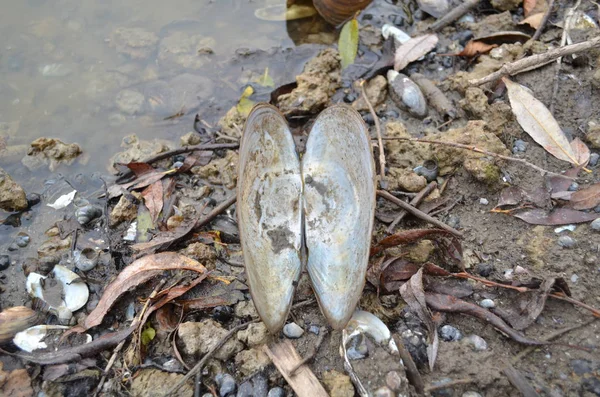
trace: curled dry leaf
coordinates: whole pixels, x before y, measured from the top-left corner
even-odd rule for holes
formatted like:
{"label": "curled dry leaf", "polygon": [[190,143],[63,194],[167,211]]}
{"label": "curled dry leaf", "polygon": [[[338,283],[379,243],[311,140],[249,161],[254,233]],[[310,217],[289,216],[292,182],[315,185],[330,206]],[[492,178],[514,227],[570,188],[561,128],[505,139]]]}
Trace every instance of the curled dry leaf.
{"label": "curled dry leaf", "polygon": [[524,14],[526,17],[530,15],[533,10],[536,6],[537,0],[524,0],[523,3]]}
{"label": "curled dry leaf", "polygon": [[541,24],[542,21],[544,16],[544,13],[537,13],[532,15],[531,15],[520,22],[519,21],[518,25],[528,25],[532,28],[534,29],[538,29]]}
{"label": "curled dry leaf", "polygon": [[576,210],[584,210],[594,208],[600,204],[600,183],[597,183],[586,188],[572,193],[570,197],[570,201],[569,206]]}
{"label": "curled dry leaf", "polygon": [[153,224],[155,224],[158,217],[163,207],[163,186],[162,181],[157,181],[149,186],[145,189],[141,193],[144,198],[144,205],[148,208]]}
{"label": "curled dry leaf", "polygon": [[414,61],[415,61],[428,53],[438,44],[438,36],[434,34],[428,34],[426,35],[420,36],[413,38],[399,46],[396,50],[394,60],[394,69],[397,71],[404,69],[407,65]]}
{"label": "curled dry leaf", "polygon": [[483,42],[471,40],[467,44],[464,49],[460,52],[453,55],[460,56],[471,58],[488,52],[492,49],[498,46],[497,44],[487,44]]}
{"label": "curled dry leaf", "polygon": [[509,307],[505,311],[504,319],[516,330],[522,330],[528,327],[536,320],[543,310],[548,296],[552,289],[556,281],[555,277],[544,280],[544,281],[537,290],[532,290],[518,294]]}
{"label": "curled dry leaf", "polygon": [[169,270],[191,270],[203,274],[207,271],[205,267],[198,262],[194,260],[179,254],[171,252],[165,252],[157,254],[145,256],[135,261],[124,269],[117,277],[116,279],[107,286],[97,306],[88,316],[85,320],[83,327],[86,329],[99,325],[108,311],[121,295],[133,288],[159,275],[162,271]]}
{"label": "curled dry leaf", "polygon": [[591,154],[590,150],[586,144],[578,138],[575,138],[570,144],[572,149],[575,154],[575,157],[577,161],[581,166],[585,167],[589,161]]}
{"label": "curled dry leaf", "polygon": [[574,151],[562,130],[553,116],[546,106],[534,97],[529,90],[519,84],[513,82],[505,77],[501,79],[505,83],[510,101],[512,110],[522,128],[539,144],[547,151],[559,159],[579,166],[580,164]]}
{"label": "curled dry leaf", "polygon": [[553,211],[549,211],[541,209],[533,209],[524,211],[513,215],[513,216],[522,220],[530,224],[539,225],[555,226],[576,223],[582,223],[592,221],[600,217],[600,213],[588,213],[567,208],[559,208]]}

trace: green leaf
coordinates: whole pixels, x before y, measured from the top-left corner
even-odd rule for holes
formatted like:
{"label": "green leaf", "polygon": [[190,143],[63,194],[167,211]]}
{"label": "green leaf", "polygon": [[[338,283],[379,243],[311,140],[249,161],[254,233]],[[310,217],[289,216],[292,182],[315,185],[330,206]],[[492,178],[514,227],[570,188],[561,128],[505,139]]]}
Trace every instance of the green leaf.
{"label": "green leaf", "polygon": [[276,85],[275,84],[268,72],[270,68],[266,67],[264,74],[262,75],[257,79],[255,81],[262,86],[267,87],[273,87]]}
{"label": "green leaf", "polygon": [[244,90],[239,101],[237,105],[237,111],[244,116],[248,116],[248,115],[255,104],[255,102],[248,98],[254,93],[254,89],[250,86],[247,86]]}
{"label": "green leaf", "polygon": [[152,217],[149,211],[145,205],[140,205],[138,209],[137,221],[137,225],[136,242],[140,243],[149,241],[151,236],[150,235],[149,230],[153,229],[154,225],[152,219]]}
{"label": "green leaf", "polygon": [[143,331],[142,330],[141,337],[141,343],[145,346],[147,346],[154,338],[156,334],[156,332],[154,328],[149,324],[148,323]]}
{"label": "green leaf", "polygon": [[338,46],[341,58],[342,70],[353,63],[356,57],[358,49],[359,33],[359,28],[357,20],[354,18],[344,25],[341,31],[339,39]]}

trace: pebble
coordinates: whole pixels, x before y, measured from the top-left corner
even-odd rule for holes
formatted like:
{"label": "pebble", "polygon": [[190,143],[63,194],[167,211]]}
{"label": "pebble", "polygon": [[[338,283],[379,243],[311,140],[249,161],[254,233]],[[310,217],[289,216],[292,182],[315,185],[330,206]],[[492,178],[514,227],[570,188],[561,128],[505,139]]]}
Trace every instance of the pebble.
{"label": "pebble", "polygon": [[575,182],[574,182],[569,186],[568,191],[577,191],[579,188],[579,184]]}
{"label": "pebble", "polygon": [[391,371],[386,374],[386,385],[391,389],[395,391],[400,391],[402,387],[403,383],[403,378],[399,372],[395,371]]}
{"label": "pebble", "polygon": [[522,140],[516,140],[513,145],[513,149],[512,150],[514,154],[525,152],[527,148],[527,143]]}
{"label": "pebble", "polygon": [[315,325],[311,325],[309,328],[309,332],[310,332],[316,335],[319,335],[320,329],[319,327]]}
{"label": "pebble", "polygon": [[280,387],[275,387],[270,390],[269,391],[267,397],[285,397],[286,395],[286,393],[284,389]]}
{"label": "pebble", "polygon": [[349,345],[350,345],[347,350],[347,355],[350,360],[357,360],[365,358],[368,354],[368,349],[365,338],[362,334],[358,334],[358,335],[354,337],[350,340]]}
{"label": "pebble", "polygon": [[478,274],[483,277],[489,277],[492,273],[494,269],[494,268],[493,264],[484,262],[482,263],[477,264],[475,269]]}
{"label": "pebble", "polygon": [[483,396],[479,393],[474,391],[468,391],[464,393],[463,392],[462,397],[481,397]]}
{"label": "pebble", "polygon": [[353,103],[357,98],[355,94],[351,93],[347,94],[346,94],[343,99],[345,103]]}
{"label": "pebble", "polygon": [[10,257],[7,255],[0,255],[0,271],[6,270],[10,265],[11,261],[10,262]]}
{"label": "pebble", "polygon": [[445,325],[440,328],[440,336],[443,340],[447,342],[458,341],[462,339],[463,337],[462,333],[456,328],[450,325]]}
{"label": "pebble", "polygon": [[373,397],[395,397],[395,393],[387,387],[385,386],[383,386],[376,390],[373,395],[375,396]]}
{"label": "pebble", "polygon": [[489,201],[485,198],[480,198],[479,203],[482,205],[488,205],[489,203]]}
{"label": "pebble", "polygon": [[600,231],[600,218],[596,218],[591,224],[591,228],[596,231]]}
{"label": "pebble", "polygon": [[600,158],[600,154],[593,152],[595,153],[591,153],[590,157],[589,162],[588,164],[593,167],[597,165]]}
{"label": "pebble", "polygon": [[483,299],[479,304],[481,307],[490,309],[495,307],[495,302],[491,299]]}
{"label": "pebble", "polygon": [[478,351],[482,351],[487,350],[488,346],[486,341],[484,339],[477,335],[470,335],[464,339],[468,342],[467,343],[475,350]]}
{"label": "pebble", "polygon": [[303,335],[304,331],[300,326],[295,323],[287,323],[283,328],[283,332],[286,337],[291,339],[295,339],[299,338]]}
{"label": "pebble", "polygon": [[9,250],[7,251],[14,251],[18,250],[19,246],[15,243],[14,242],[10,244],[7,249]]}
{"label": "pebble", "polygon": [[225,374],[221,373],[216,375],[215,380],[219,389],[219,393],[220,397],[228,397],[236,391],[236,382],[233,376],[229,374]]}
{"label": "pebble", "polygon": [[27,246],[29,244],[30,240],[30,236],[24,233],[19,233],[16,238],[15,241],[16,245],[22,248]]}
{"label": "pebble", "polygon": [[449,226],[456,229],[457,228],[460,226],[460,219],[458,216],[454,215],[450,215],[447,220],[446,222],[448,226]]}
{"label": "pebble", "polygon": [[590,361],[578,359],[573,359],[575,360],[571,360],[570,365],[573,370],[576,374],[580,376],[592,372],[592,368],[591,363]]}
{"label": "pebble", "polygon": [[39,194],[35,193],[28,193],[26,196],[28,207],[31,207],[36,205],[41,202],[41,197]]}
{"label": "pebble", "polygon": [[564,235],[559,237],[558,241],[558,245],[562,247],[567,249],[572,248],[576,245],[576,240],[569,236]]}
{"label": "pebble", "polygon": [[572,283],[577,283],[577,282],[579,278],[580,277],[576,274],[573,274],[570,279]]}

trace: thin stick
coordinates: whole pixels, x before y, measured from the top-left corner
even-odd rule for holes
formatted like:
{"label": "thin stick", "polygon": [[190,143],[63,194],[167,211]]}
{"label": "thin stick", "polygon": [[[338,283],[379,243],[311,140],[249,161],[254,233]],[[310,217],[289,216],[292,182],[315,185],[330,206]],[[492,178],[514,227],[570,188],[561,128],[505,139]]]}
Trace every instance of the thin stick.
{"label": "thin stick", "polygon": [[573,298],[562,294],[556,293],[551,293],[548,295],[556,299],[565,301],[577,306],[581,307],[591,312],[595,317],[600,318],[600,310],[597,309],[584,303]]}
{"label": "thin stick", "polygon": [[479,4],[480,0],[467,0],[454,9],[444,16],[439,19],[429,27],[429,31],[437,32],[443,28],[457,20],[461,17]]}
{"label": "thin stick", "polygon": [[401,207],[411,214],[436,226],[449,232],[458,237],[462,238],[463,234],[455,229],[415,208],[409,204],[397,198],[386,191],[382,190],[377,190],[377,195]]}
{"label": "thin stick", "polygon": [[413,386],[415,390],[419,396],[423,396],[425,388],[424,383],[420,374],[412,357],[405,347],[402,340],[398,334],[394,334],[393,339],[398,349],[401,358],[404,364],[406,372],[407,377],[409,381]]}
{"label": "thin stick", "polygon": [[387,140],[398,140],[441,145],[468,150],[509,161],[520,163],[536,170],[545,175],[549,175],[571,180],[576,180],[576,178],[571,177],[546,170],[522,159],[503,155],[487,151],[473,146],[456,143],[431,140],[416,138],[392,137],[382,139]]}
{"label": "thin stick", "polygon": [[574,44],[550,50],[544,53],[530,56],[514,62],[504,64],[499,70],[480,79],[469,80],[469,84],[476,86],[495,81],[506,75],[512,76],[520,73],[538,68],[552,62],[560,57],[587,51],[593,48],[600,47],[600,36],[584,42]]}
{"label": "thin stick", "polygon": [[[203,144],[192,146],[185,147],[172,150],[165,152],[159,154],[139,161],[144,162],[149,164],[158,161],[165,159],[169,157],[174,156],[179,154],[205,150],[232,149],[236,149],[239,147],[239,143],[230,143],[226,144]],[[132,175],[134,173],[130,170],[128,170],[119,176],[119,181]]]}
{"label": "thin stick", "polygon": [[548,3],[548,8],[542,19],[542,20],[536,31],[532,37],[531,41],[535,41],[539,39],[543,31],[552,12],[553,5],[555,0],[550,0],[549,5]]}
{"label": "thin stick", "polygon": [[[118,354],[124,346],[126,339],[124,339],[116,346],[111,357],[108,362],[103,372],[103,374],[94,394],[94,397],[98,396],[106,380],[106,376],[114,364],[116,360]],[[138,326],[144,314],[153,298],[157,295],[160,290],[165,283],[167,279],[161,279],[152,292],[144,304],[143,308],[135,319],[132,323],[131,327]]]}
{"label": "thin stick", "polygon": [[213,209],[210,213],[200,220],[195,224],[194,228],[199,228],[211,222],[215,218],[236,202],[237,197],[234,195],[218,206]]}
{"label": "thin stick", "polygon": [[182,386],[189,380],[202,370],[202,369],[209,359],[235,334],[239,331],[245,328],[249,325],[253,323],[259,322],[261,320],[256,319],[245,323],[238,325],[230,330],[215,346],[206,353],[198,363],[165,394],[165,397],[172,395]]}
{"label": "thin stick", "polygon": [[[426,196],[428,196],[431,192],[437,185],[436,181],[431,182],[416,195],[409,203],[411,205],[416,208]],[[391,234],[394,230],[398,223],[406,216],[407,212],[401,209],[399,214],[389,226],[386,231]]]}
{"label": "thin stick", "polygon": [[367,104],[371,114],[374,120],[377,136],[379,148],[379,155],[380,175],[381,179],[380,182],[380,186],[385,183],[385,165],[386,163],[384,151],[382,139],[379,119],[374,109],[367,96],[365,87],[364,86],[365,81],[363,79],[360,83],[362,94],[364,99]]}

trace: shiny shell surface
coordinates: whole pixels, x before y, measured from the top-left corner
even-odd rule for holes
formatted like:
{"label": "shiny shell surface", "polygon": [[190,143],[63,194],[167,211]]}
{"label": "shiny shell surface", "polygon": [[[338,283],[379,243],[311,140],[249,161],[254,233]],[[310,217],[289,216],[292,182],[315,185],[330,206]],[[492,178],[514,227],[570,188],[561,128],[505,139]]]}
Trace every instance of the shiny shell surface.
{"label": "shiny shell surface", "polygon": [[362,293],[368,259],[375,204],[374,166],[367,128],[358,113],[348,106],[338,105],[328,108],[316,119],[309,136],[302,163],[298,158],[292,136],[285,120],[276,109],[268,105],[258,105],[253,109],[246,123],[240,149],[237,213],[248,283],[257,311],[271,332],[276,332],[283,326],[291,305],[296,282],[305,263],[322,312],[333,327],[340,330],[347,324]]}
{"label": "shiny shell surface", "polygon": [[299,159],[295,149],[294,141],[286,121],[276,108],[268,105],[257,105],[250,114],[245,125],[240,149],[237,194],[237,214],[247,279],[251,294],[260,317],[271,332],[276,332],[283,326],[292,302],[295,286],[301,271],[302,219],[301,205],[302,185]]}

